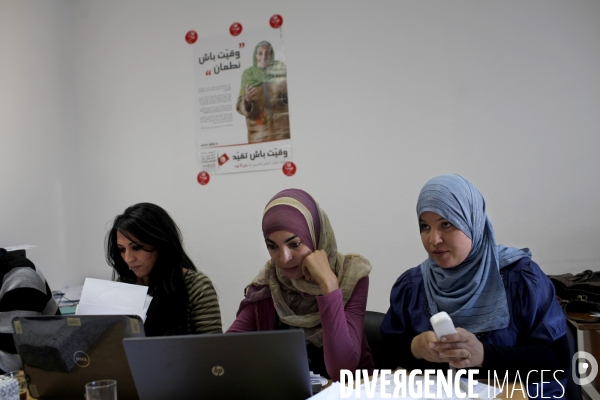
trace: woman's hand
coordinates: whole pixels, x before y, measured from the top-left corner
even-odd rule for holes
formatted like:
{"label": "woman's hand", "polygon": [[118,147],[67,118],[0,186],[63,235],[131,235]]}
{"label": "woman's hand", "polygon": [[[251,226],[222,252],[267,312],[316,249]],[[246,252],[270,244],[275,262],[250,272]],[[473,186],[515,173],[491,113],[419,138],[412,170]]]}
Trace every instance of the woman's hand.
{"label": "woman's hand", "polygon": [[322,295],[330,293],[338,289],[339,287],[337,278],[330,267],[327,254],[324,250],[317,250],[305,257],[302,262],[302,272],[306,281],[314,281],[320,286]]}
{"label": "woman's hand", "polygon": [[258,98],[258,89],[247,84],[245,90],[245,94],[244,99],[247,105]]}
{"label": "woman's hand", "polygon": [[475,335],[461,328],[457,328],[457,333],[442,337],[440,341],[430,344],[432,350],[438,352],[439,356],[444,362],[448,362],[452,367],[459,368],[480,367],[484,359],[484,352],[482,343],[477,339]]}
{"label": "woman's hand", "polygon": [[432,346],[436,343],[438,343],[438,339],[434,332],[430,331],[426,331],[414,337],[411,343],[411,351],[414,357],[418,359],[424,359],[431,362],[442,363],[447,361],[440,356],[438,351],[433,349]]}

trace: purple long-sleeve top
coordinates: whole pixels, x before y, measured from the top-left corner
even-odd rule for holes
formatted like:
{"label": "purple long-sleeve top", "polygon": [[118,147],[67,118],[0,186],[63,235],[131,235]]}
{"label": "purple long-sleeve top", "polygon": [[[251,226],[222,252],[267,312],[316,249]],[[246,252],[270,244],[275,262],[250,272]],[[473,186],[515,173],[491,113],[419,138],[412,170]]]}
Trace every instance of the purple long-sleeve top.
{"label": "purple long-sleeve top", "polygon": [[[368,345],[364,331],[364,318],[368,293],[369,278],[367,276],[359,280],[345,306],[342,300],[342,291],[338,289],[328,294],[316,297],[321,320],[323,336],[323,351],[325,364],[327,372],[333,381],[339,381],[341,369],[347,369],[353,372],[357,369],[365,369],[372,373],[374,366],[371,351]],[[246,304],[239,312],[236,319],[226,332],[241,332],[276,329],[276,312],[272,298],[268,297],[253,303]],[[247,297],[262,288],[251,286],[248,290]]]}

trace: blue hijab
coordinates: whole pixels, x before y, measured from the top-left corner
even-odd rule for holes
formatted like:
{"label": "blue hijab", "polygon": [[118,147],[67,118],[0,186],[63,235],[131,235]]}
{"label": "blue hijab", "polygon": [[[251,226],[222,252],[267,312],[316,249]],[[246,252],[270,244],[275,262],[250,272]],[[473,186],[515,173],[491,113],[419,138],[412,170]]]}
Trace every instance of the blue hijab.
{"label": "blue hijab", "polygon": [[472,333],[483,332],[506,328],[510,319],[506,295],[499,269],[504,267],[524,257],[532,257],[529,249],[518,249],[496,244],[492,225],[486,214],[484,198],[474,185],[466,179],[458,175],[440,175],[428,181],[420,192],[417,207],[417,213],[419,217],[426,211],[434,212],[450,222],[472,240],[472,246],[469,255],[461,264],[452,268],[441,268],[430,257],[421,264],[424,285],[430,311],[434,314],[440,311],[446,311],[452,319],[456,327],[461,327]]}

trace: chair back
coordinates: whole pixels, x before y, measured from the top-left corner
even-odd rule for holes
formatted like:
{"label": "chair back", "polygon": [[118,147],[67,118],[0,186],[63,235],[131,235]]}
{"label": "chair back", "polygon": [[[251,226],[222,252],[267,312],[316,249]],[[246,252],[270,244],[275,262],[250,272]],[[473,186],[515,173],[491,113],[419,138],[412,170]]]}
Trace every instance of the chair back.
{"label": "chair back", "polygon": [[384,313],[372,311],[366,311],[365,316],[364,330],[373,358],[375,366],[375,369],[390,369],[394,370],[396,367],[391,359],[391,353],[387,347],[383,337],[382,337],[380,329],[381,324],[385,315]]}
{"label": "chair back", "polygon": [[567,322],[567,337],[569,345],[569,353],[570,355],[569,366],[567,370],[567,384],[565,390],[565,396],[567,400],[582,400],[582,396],[581,387],[574,382],[573,378],[573,374],[578,372],[572,370],[573,368],[572,358],[577,351],[577,347],[576,332],[574,327],[571,323]]}

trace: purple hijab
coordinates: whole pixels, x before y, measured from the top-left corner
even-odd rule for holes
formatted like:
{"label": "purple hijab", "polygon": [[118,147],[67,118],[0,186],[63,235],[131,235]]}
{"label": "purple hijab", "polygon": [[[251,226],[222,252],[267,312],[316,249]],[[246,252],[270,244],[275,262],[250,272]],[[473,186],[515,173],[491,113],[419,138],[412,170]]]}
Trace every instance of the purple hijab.
{"label": "purple hijab", "polygon": [[[315,240],[314,245],[306,219],[300,210],[288,205],[276,205],[270,208],[264,213],[262,223],[263,236],[266,240],[270,234],[279,231],[284,231],[292,233],[299,237],[305,245],[306,245],[314,252],[319,242],[320,234],[320,221],[318,209],[316,202],[307,192],[299,189],[287,189],[278,193],[270,199],[265,208],[267,208],[274,200],[285,197],[292,198],[298,201],[306,207],[312,217],[314,228],[314,232]],[[271,293],[268,286],[260,287],[248,287],[246,296],[242,301],[236,315],[248,304],[267,298],[271,297]]]}
{"label": "purple hijab", "polygon": [[301,203],[310,213],[312,217],[314,228],[314,243],[305,217],[300,210],[288,205],[276,205],[270,208],[264,213],[262,223],[263,236],[266,240],[270,234],[279,231],[284,231],[292,233],[299,237],[305,245],[309,247],[311,251],[315,251],[319,242],[320,232],[320,222],[317,205],[315,201],[309,194],[302,190],[298,189],[287,189],[278,193],[270,199],[267,206],[277,199],[285,197],[294,199]]}

